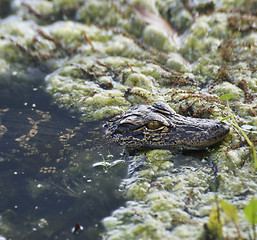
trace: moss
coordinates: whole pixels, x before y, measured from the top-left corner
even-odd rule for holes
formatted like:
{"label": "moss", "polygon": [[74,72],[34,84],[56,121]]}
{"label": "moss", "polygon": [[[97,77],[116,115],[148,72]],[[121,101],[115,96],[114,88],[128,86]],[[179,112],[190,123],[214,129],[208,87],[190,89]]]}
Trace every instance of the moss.
{"label": "moss", "polygon": [[150,186],[150,184],[146,182],[145,183],[137,184],[139,183],[132,184],[130,188],[126,193],[126,197],[129,199],[133,199],[135,201],[141,201],[145,200],[146,196],[147,196],[148,190]]}
{"label": "moss", "polygon": [[109,43],[107,47],[106,48],[106,53],[110,55],[116,55],[125,57],[129,58],[144,54],[142,50],[134,43],[132,39],[126,38],[120,35],[116,35],[118,36],[114,36],[112,40],[112,44]]}
{"label": "moss", "polygon": [[144,75],[143,74],[135,73],[131,73],[126,79],[124,83],[126,85],[131,87],[135,86],[140,87],[147,90],[151,90],[152,85],[152,81]]}
{"label": "moss", "polygon": [[247,35],[246,36],[244,40],[245,41],[249,43],[250,44],[256,44],[257,34],[257,33],[253,32],[251,32]]}
{"label": "moss", "polygon": [[146,157],[152,162],[157,161],[157,165],[159,161],[166,161],[171,160],[171,159],[173,155],[171,151],[167,150],[154,150],[147,152]]}
{"label": "moss", "polygon": [[[22,47],[26,48],[31,41],[35,35],[35,31],[34,30],[35,24],[34,24],[30,22],[21,22],[19,18],[15,17],[8,17],[10,18],[4,20],[1,24],[0,29],[3,34],[2,36],[3,36],[0,40],[0,57],[7,59],[8,61],[15,62],[23,61],[27,58],[24,55],[24,51],[20,50]],[[19,44],[14,44],[13,42],[17,42]],[[20,45],[21,47],[18,46]]]}
{"label": "moss", "polygon": [[251,123],[253,126],[257,126],[257,116],[256,116],[251,119]]}
{"label": "moss", "polygon": [[233,33],[231,29],[229,29],[227,14],[221,13],[216,13],[214,14],[213,14],[210,20],[211,29],[211,33],[213,37],[220,39],[226,40],[230,38],[231,37]]}
{"label": "moss", "polygon": [[104,31],[100,29],[95,26],[90,26],[73,22],[71,21],[61,21],[59,22],[55,22],[54,24],[50,25],[49,29],[51,32],[56,38],[61,40],[61,41],[64,45],[65,46],[69,48],[74,47],[80,43],[87,40],[84,40],[84,34],[86,34],[89,39],[94,43],[94,41],[106,42],[111,39],[111,36],[109,31]]}
{"label": "moss", "polygon": [[75,8],[73,7],[77,6],[83,2],[83,0],[55,0],[53,1],[55,6],[60,8],[64,6],[66,8]]}
{"label": "moss", "polygon": [[[86,2],[78,9],[77,16],[78,20],[87,23],[94,23],[98,25],[102,25],[110,27],[119,27],[132,34],[139,37],[144,26],[144,23],[141,18],[136,15],[131,16],[133,12],[131,6],[134,4],[128,5],[121,2],[115,4],[102,1],[91,0]],[[128,20],[125,16],[130,16]]]}
{"label": "moss", "polygon": [[117,218],[111,216],[106,218],[103,220],[103,223],[105,227],[107,230],[107,231],[111,231],[111,230],[115,229],[115,227],[119,224],[119,220],[118,222]]}
{"label": "moss", "polygon": [[201,223],[196,224],[193,226],[194,224],[192,224],[188,223],[190,224],[185,224],[175,227],[174,232],[174,240],[185,239],[192,239],[192,237],[196,239],[200,239],[199,234],[200,236],[203,230],[203,224]]}
{"label": "moss", "polygon": [[139,5],[140,7],[148,9],[154,12],[156,12],[155,0],[147,0],[143,1],[137,0],[129,0],[129,2],[132,6]]}
{"label": "moss", "polygon": [[134,64],[138,64],[138,61],[134,60],[136,59],[124,57],[118,56],[109,56],[111,57],[106,57],[104,60],[104,62],[108,65],[109,65],[116,70],[120,70],[125,69],[123,70],[127,69],[127,63],[133,66]]}
{"label": "moss", "polygon": [[[141,69],[141,73],[146,74],[144,75],[149,75],[155,79],[156,80],[161,79],[161,75],[165,73],[165,70],[164,70],[159,66],[155,64],[149,63],[144,65],[144,68]],[[156,82],[154,82],[155,84],[156,86]]]}
{"label": "moss", "polygon": [[110,8],[110,7],[107,2],[99,1],[100,0],[94,1],[91,0],[84,3],[84,5],[79,9],[78,14],[78,19],[81,21],[89,23],[91,22],[100,23],[104,23],[108,25],[115,25],[119,21],[120,17],[118,13],[116,12],[114,8]]}
{"label": "moss", "polygon": [[186,29],[190,27],[191,21],[192,23],[193,18],[189,11],[185,9],[181,9],[180,11],[175,12],[174,16],[172,13],[172,17],[169,19],[173,26],[177,29],[181,31],[185,31]]}
{"label": "moss", "polygon": [[168,67],[175,70],[175,71],[182,72],[186,72],[190,71],[191,66],[190,65],[182,56],[176,53],[169,53],[166,64],[167,66]]}
{"label": "moss", "polygon": [[[121,112],[122,110],[121,106],[127,106],[131,105],[123,98],[123,94],[118,90],[103,90],[98,84],[88,81],[83,80],[78,78],[76,79],[66,76],[60,76],[58,71],[54,74],[48,76],[47,81],[49,84],[48,91],[52,93],[59,100],[60,104],[65,105],[70,108],[71,106],[76,109],[83,113],[83,120],[94,120],[106,118],[114,115]],[[100,86],[103,82],[103,79],[100,79]],[[73,89],[72,93],[69,89]]]}
{"label": "moss", "polygon": [[84,112],[83,117],[84,121],[93,120],[105,119],[118,114],[121,113],[124,108],[120,108],[125,106],[129,107],[131,105],[123,99],[120,93],[116,92],[117,93],[113,93],[113,91],[109,91],[111,92],[101,92],[93,96],[86,99],[85,100],[80,109],[80,112]]}
{"label": "moss", "polygon": [[23,8],[19,8],[17,5],[16,9],[21,17],[32,20],[36,22],[40,22],[36,16],[30,11],[28,10],[29,6],[37,12],[42,16],[50,16],[54,17],[56,14],[56,10],[55,5],[53,1],[30,1],[26,7],[24,4]]}
{"label": "moss", "polygon": [[202,79],[201,82],[204,83],[208,83],[206,82],[211,79],[215,79],[218,77],[219,69],[220,71],[220,66],[213,61],[209,56],[203,55],[198,61],[194,63],[194,74],[196,75],[200,75]]}
{"label": "moss", "polygon": [[218,8],[230,10],[231,9],[239,8],[243,8],[244,10],[244,8],[248,9],[249,6],[251,9],[251,2],[249,3],[246,1],[229,0],[223,0],[225,1],[220,1],[217,5]]}
{"label": "moss", "polygon": [[211,54],[217,57],[218,50],[221,44],[223,39],[229,39],[232,35],[232,31],[228,30],[227,18],[226,14],[217,14],[219,13],[208,16],[199,17],[196,21],[191,27],[185,39],[185,45],[183,49],[183,52],[188,59],[197,60],[198,57],[200,57],[206,53]]}
{"label": "moss", "polygon": [[37,26],[34,22],[30,21],[21,21],[21,19],[20,18],[16,16],[11,16],[13,17],[9,17],[6,19],[2,20],[1,25],[1,30],[4,35],[11,36],[18,38],[19,36],[20,43],[26,43],[29,41],[31,41],[35,34],[35,27]]}
{"label": "moss", "polygon": [[244,94],[242,90],[236,86],[228,82],[224,82],[219,85],[215,86],[213,90],[220,96],[224,95],[225,94],[232,93],[234,95],[234,99],[238,99],[242,98]]}
{"label": "moss", "polygon": [[[102,76],[100,75],[106,71],[106,67],[99,65],[94,67],[95,72],[92,77],[90,67],[97,61],[93,58],[89,58],[86,62],[86,65],[81,65],[81,69],[79,69],[73,64],[59,69],[47,77],[46,80],[48,84],[48,91],[54,95],[58,100],[60,104],[64,105],[68,108],[75,110],[79,110],[82,114],[84,120],[88,121],[107,118],[121,112],[130,106],[129,100],[135,103],[138,101],[133,97],[138,97],[139,100],[145,101],[145,97],[150,99],[151,94],[145,90],[137,87],[134,87],[130,96],[128,96],[128,101],[124,97],[124,93],[127,89],[126,85],[130,85],[129,80],[133,81],[135,80],[140,86],[149,87],[147,84],[152,84],[147,77],[142,74],[137,75],[136,73],[132,73],[130,78],[126,81],[125,85],[116,82],[109,76]],[[115,61],[121,59],[124,65],[127,60],[122,58],[112,59],[109,58],[101,60],[104,64],[108,64],[108,66],[118,69],[122,66],[121,61]],[[100,76],[97,76],[98,72],[99,71]],[[140,77],[136,79],[138,75]]]}
{"label": "moss", "polygon": [[150,45],[155,48],[159,50],[166,51],[170,51],[178,49],[174,42],[172,42],[171,36],[170,36],[163,30],[153,25],[149,25],[147,26],[146,26],[143,32],[143,39],[145,43]]}
{"label": "moss", "polygon": [[173,27],[181,32],[181,31],[185,31],[190,25],[192,20],[192,16],[187,9],[185,9],[183,4],[181,1],[173,0],[166,0],[164,1],[160,1],[156,2],[156,4],[161,14],[172,26]]}
{"label": "moss", "polygon": [[238,166],[242,163],[242,159],[246,158],[245,157],[244,155],[246,154],[246,149],[241,148],[240,150],[232,150],[228,152],[228,156],[232,161],[232,162]]}
{"label": "moss", "polygon": [[154,212],[170,212],[172,210],[174,206],[174,202],[169,199],[167,201],[167,196],[166,198],[161,196],[161,192],[158,192],[158,197],[153,198],[151,195],[146,199],[150,201],[151,201],[151,210]]}

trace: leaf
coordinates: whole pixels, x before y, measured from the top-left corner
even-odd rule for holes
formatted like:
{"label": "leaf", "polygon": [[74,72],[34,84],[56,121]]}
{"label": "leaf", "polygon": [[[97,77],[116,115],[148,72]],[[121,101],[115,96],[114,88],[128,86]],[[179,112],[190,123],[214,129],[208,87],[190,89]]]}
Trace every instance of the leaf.
{"label": "leaf", "polygon": [[230,94],[225,94],[220,97],[219,99],[225,101],[229,100],[233,98],[234,98],[234,94],[228,93]]}
{"label": "leaf", "polygon": [[221,239],[223,235],[222,230],[223,223],[221,222],[220,217],[219,210],[215,204],[212,208],[212,209],[209,216],[209,220],[207,224],[206,223],[208,231],[209,239]]}
{"label": "leaf", "polygon": [[236,223],[238,220],[238,209],[237,211],[236,207],[229,203],[222,200],[219,201],[221,207],[223,211],[229,218],[232,222]]}
{"label": "leaf", "polygon": [[161,29],[162,29],[168,33],[171,37],[173,37],[175,33],[175,31],[169,23],[163,18],[155,13],[154,13],[147,9],[140,7],[142,6],[136,5],[133,8],[139,15],[142,20],[147,23],[150,24],[154,25]]}
{"label": "leaf", "polygon": [[93,164],[93,167],[107,167],[111,166],[111,164],[107,162],[97,162]]}
{"label": "leaf", "polygon": [[113,167],[117,165],[118,164],[126,162],[123,160],[116,160],[112,162],[111,165]]}
{"label": "leaf", "polygon": [[223,121],[228,119],[231,118],[231,115],[228,116],[223,118],[219,121]]}
{"label": "leaf", "polygon": [[247,204],[244,208],[244,212],[247,218],[251,224],[252,225],[256,224],[257,222],[257,199],[251,199],[251,200],[248,205]]}
{"label": "leaf", "polygon": [[236,127],[240,132],[247,142],[250,147],[251,147],[253,155],[255,166],[255,170],[257,170],[257,157],[255,148],[254,143],[250,140],[241,127],[239,127],[238,123],[236,121],[231,109],[230,108],[228,103],[227,101],[227,106],[229,110],[231,118],[232,118],[232,120]]}

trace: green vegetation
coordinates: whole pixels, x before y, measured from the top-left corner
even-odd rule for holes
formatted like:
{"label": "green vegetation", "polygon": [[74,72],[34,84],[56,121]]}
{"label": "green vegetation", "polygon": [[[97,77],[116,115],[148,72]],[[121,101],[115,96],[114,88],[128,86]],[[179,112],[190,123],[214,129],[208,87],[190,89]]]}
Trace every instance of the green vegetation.
{"label": "green vegetation", "polygon": [[223,237],[223,233],[222,228],[223,224],[221,221],[220,217],[220,213],[219,209],[217,205],[214,205],[211,211],[209,216],[209,220],[207,224],[206,225],[206,238],[209,239],[222,239]]}
{"label": "green vegetation", "polygon": [[244,131],[238,124],[235,119],[235,117],[229,105],[228,100],[233,98],[235,96],[232,94],[226,94],[222,96],[221,95],[220,100],[226,100],[227,102],[227,107],[229,111],[230,115],[222,120],[230,118],[232,118],[234,125],[240,132],[244,138],[246,140],[252,151],[255,166],[255,170],[257,170],[257,159],[256,152],[254,144],[248,137]]}
{"label": "green vegetation", "polygon": [[255,240],[257,239],[255,228],[256,228],[257,220],[257,199],[251,199],[251,200],[248,205],[247,204],[244,208],[244,211],[245,215],[249,221],[252,227],[252,230],[253,234],[251,238],[251,239]]}
{"label": "green vegetation", "polygon": [[[218,200],[215,204],[212,208],[212,209],[209,215],[209,219],[206,225],[206,229],[204,237],[210,239],[227,239],[228,237],[224,238],[223,233],[223,227],[225,223],[225,221],[224,217],[222,213],[223,212],[228,219],[230,221],[233,223],[237,232],[237,239],[241,240],[244,239],[241,235],[238,225],[239,220],[239,216],[238,209],[232,204],[228,202],[223,200]],[[256,234],[257,214],[257,199],[252,198],[250,201],[244,208],[243,211],[245,216],[249,221],[251,226],[252,232],[252,234],[249,233],[249,239],[252,240],[256,240],[257,238]]]}
{"label": "green vegetation", "polygon": [[102,167],[102,169],[103,169],[105,173],[107,173],[109,169],[119,164],[124,163],[124,160],[119,159],[114,161],[113,158],[113,157],[110,153],[110,151],[108,157],[107,155],[108,160],[108,162],[102,154],[102,160],[104,161],[94,163],[93,166],[94,167]]}
{"label": "green vegetation", "polygon": [[221,200],[219,202],[222,210],[233,223],[234,224],[238,234],[238,239],[241,239],[241,237],[239,229],[237,224],[238,220],[238,209],[237,211],[236,207],[231,204],[225,201]]}
{"label": "green vegetation", "polygon": [[[256,10],[256,1],[252,0],[189,1],[175,0],[144,1],[132,0],[127,1],[121,0],[54,0],[20,1],[10,0],[8,18],[1,14],[0,61],[1,65],[0,74],[1,98],[16,98],[15,92],[20,92],[21,87],[26,85],[28,89],[36,87],[44,90],[52,96],[54,105],[81,114],[81,119],[86,122],[106,119],[120,113],[137,104],[151,104],[157,101],[165,101],[177,112],[186,116],[214,119],[222,119],[225,115],[233,128],[223,142],[198,153],[179,153],[173,156],[169,151],[153,151],[135,156],[129,159],[132,174],[121,184],[126,201],[123,206],[108,210],[111,216],[102,221],[107,229],[103,238],[114,239],[199,239],[206,225],[211,229],[216,229],[216,236],[222,238],[228,236],[235,239],[239,236],[234,227],[237,223],[242,238],[248,239],[249,224],[242,210],[248,200],[255,196],[257,187],[256,176],[252,162],[245,161],[251,152],[256,165],[255,143],[243,126],[257,126],[257,105]],[[102,212],[107,208],[106,200],[101,193],[106,191],[106,197],[110,192],[109,188],[115,185],[113,181],[105,181],[109,175],[115,178],[119,175],[119,170],[124,164],[111,168],[117,163],[105,155],[102,159],[90,152],[87,159],[80,158],[73,164],[61,176],[59,171],[55,172],[54,180],[66,178],[65,183],[53,181],[62,188],[50,185],[50,195],[54,195],[56,191],[69,196],[79,196],[75,200],[85,204],[70,205],[72,212],[87,213],[88,199],[98,197],[101,201],[97,209]],[[23,226],[29,221],[23,219],[15,227],[9,228],[5,237],[14,239],[27,237]],[[41,194],[49,185],[33,182],[34,191],[27,190],[26,195],[31,196],[39,203],[42,199]],[[78,176],[86,174],[103,178],[101,191]],[[238,221],[234,209],[217,203],[216,194],[220,198],[229,200],[237,209]],[[13,186],[6,188],[8,181],[2,181],[0,189],[8,189],[5,196],[15,196]],[[224,101],[218,98],[225,94],[231,94],[232,113]],[[63,216],[57,231],[62,232],[68,225]],[[229,214],[230,221],[224,222],[225,211]],[[174,29],[174,34],[167,34],[170,30],[167,24]],[[37,216],[26,211],[23,216]],[[38,164],[37,158],[33,157],[33,164]],[[49,231],[54,234],[55,229],[52,225]],[[2,206],[10,206],[9,199]],[[251,239],[255,238],[256,234],[251,232]],[[211,189],[212,184],[216,186],[215,190]],[[208,224],[210,211],[212,216]],[[82,193],[86,188],[87,194]],[[84,214],[81,219],[87,218]]]}

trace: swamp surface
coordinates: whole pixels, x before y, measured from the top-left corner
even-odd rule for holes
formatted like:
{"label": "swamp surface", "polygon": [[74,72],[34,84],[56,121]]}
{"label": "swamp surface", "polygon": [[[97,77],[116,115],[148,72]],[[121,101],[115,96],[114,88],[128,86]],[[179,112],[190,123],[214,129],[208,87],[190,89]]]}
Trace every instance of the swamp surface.
{"label": "swamp surface", "polygon": [[[256,0],[219,0],[193,1],[167,0],[126,1],[81,0],[3,0],[0,4],[0,239],[129,239],[252,239],[256,236],[243,210],[252,199],[256,199],[257,181],[253,152],[230,117],[231,113],[224,99],[228,99],[233,116],[238,124],[245,132],[254,146],[256,142],[257,110],[257,31]],[[223,120],[230,126],[231,131],[222,142],[203,151],[176,152],[156,149],[130,156],[123,149],[105,137],[104,122],[138,104],[152,104],[157,101],[165,101],[178,113],[185,116]],[[231,204],[228,212],[221,201]]]}

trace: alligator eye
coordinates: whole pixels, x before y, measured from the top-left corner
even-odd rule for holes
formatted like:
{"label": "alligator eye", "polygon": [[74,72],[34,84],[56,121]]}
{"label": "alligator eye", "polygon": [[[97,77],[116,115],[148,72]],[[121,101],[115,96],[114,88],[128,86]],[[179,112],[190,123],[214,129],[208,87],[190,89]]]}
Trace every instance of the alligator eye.
{"label": "alligator eye", "polygon": [[153,122],[149,122],[147,125],[148,128],[152,130],[154,130],[158,129],[161,125],[158,121],[151,121]]}

